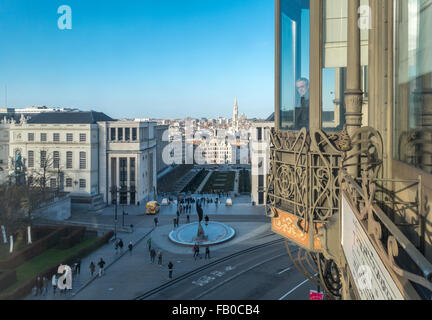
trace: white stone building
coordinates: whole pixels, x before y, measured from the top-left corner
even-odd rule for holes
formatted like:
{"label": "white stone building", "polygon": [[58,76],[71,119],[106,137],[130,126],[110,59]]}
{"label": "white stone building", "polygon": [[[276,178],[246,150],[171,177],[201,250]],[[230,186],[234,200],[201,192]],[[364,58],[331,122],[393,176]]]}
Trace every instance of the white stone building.
{"label": "white stone building", "polygon": [[68,112],[42,113],[32,116],[29,120],[9,125],[9,174],[13,169],[13,163],[17,153],[22,155],[29,179],[37,179],[44,175],[48,187],[55,188],[70,193],[74,205],[92,205],[98,202],[98,206],[112,203],[111,187],[117,187],[117,198],[120,204],[133,204],[139,201],[143,202],[149,199],[153,199],[156,188],[156,145],[154,135],[155,122],[129,121],[116,121],[102,113],[92,111],[90,112]]}
{"label": "white stone building", "polygon": [[8,170],[9,148],[9,128],[10,124],[9,124],[7,119],[6,118],[3,120],[1,120],[0,125],[0,184],[5,182],[6,180],[7,182]]}
{"label": "white stone building", "polygon": [[270,132],[274,125],[274,121],[265,120],[265,121],[252,123],[251,128],[252,133],[250,146],[251,160],[251,194],[252,200],[257,205],[265,205],[265,191],[267,187],[267,176],[269,168],[270,148],[269,150],[270,142]]}
{"label": "white stone building", "polygon": [[[100,149],[99,147],[101,172],[99,178],[100,191],[111,204],[116,196],[119,204],[136,204],[139,202],[143,203],[156,197],[157,184],[157,174],[156,163],[157,161],[155,132],[156,122],[128,121],[123,120],[119,121],[98,122],[100,133]],[[117,188],[117,194],[111,192]]]}

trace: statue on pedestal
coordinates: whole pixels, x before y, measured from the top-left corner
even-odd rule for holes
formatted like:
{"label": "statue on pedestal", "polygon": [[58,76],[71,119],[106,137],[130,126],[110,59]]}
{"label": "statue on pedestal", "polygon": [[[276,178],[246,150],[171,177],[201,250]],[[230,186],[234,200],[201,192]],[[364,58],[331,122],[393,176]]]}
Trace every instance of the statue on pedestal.
{"label": "statue on pedestal", "polygon": [[206,236],[203,227],[201,226],[201,222],[203,219],[203,210],[201,205],[198,200],[196,204],[196,208],[199,220],[198,225],[197,235],[195,239],[193,240],[201,241],[199,240],[207,240],[208,236]]}

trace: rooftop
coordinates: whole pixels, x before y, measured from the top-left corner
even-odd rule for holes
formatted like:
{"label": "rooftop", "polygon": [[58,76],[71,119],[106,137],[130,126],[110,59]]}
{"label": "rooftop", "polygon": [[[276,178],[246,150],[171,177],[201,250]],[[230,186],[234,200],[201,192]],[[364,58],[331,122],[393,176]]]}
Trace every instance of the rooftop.
{"label": "rooftop", "polygon": [[110,121],[117,121],[101,112],[90,111],[86,112],[53,112],[41,113],[36,115],[32,117],[28,121],[29,124],[96,124],[97,122]]}

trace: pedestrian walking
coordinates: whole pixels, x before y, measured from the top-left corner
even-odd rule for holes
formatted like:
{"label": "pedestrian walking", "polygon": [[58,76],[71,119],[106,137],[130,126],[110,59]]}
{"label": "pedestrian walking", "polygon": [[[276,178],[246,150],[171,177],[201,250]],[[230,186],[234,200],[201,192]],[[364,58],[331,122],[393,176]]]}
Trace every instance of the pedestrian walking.
{"label": "pedestrian walking", "polygon": [[76,274],[80,274],[81,260],[79,257],[76,263],[76,267],[75,270]]}
{"label": "pedestrian walking", "polygon": [[150,236],[147,241],[149,252],[151,249],[151,242],[152,240]]}
{"label": "pedestrian walking", "polygon": [[158,224],[158,219],[156,216],[154,219],[154,224],[156,228]]}
{"label": "pedestrian walking", "polygon": [[154,263],[156,255],[156,253],[155,249],[152,248],[150,252],[151,263]]}
{"label": "pedestrian walking", "polygon": [[205,259],[207,259],[207,256],[209,260],[210,258],[210,250],[208,245],[206,248],[205,255]]}
{"label": "pedestrian walking", "polygon": [[198,244],[195,243],[194,248],[193,246],[194,255],[195,256],[193,256],[196,261],[197,256],[198,258],[199,256],[199,248]]}
{"label": "pedestrian walking", "polygon": [[46,295],[48,291],[48,286],[49,284],[48,279],[45,275],[42,280],[43,284],[42,295],[45,296],[46,296]]}
{"label": "pedestrian walking", "polygon": [[118,244],[120,249],[120,253],[122,253],[122,250],[124,245],[122,239],[120,239]]}
{"label": "pedestrian walking", "polygon": [[52,282],[53,292],[54,297],[56,293],[57,283],[57,277],[55,273],[54,273],[52,277],[52,281],[51,284]]}
{"label": "pedestrian walking", "polygon": [[104,273],[104,266],[106,263],[101,257],[99,263],[98,261],[99,271],[99,277],[101,277]]}
{"label": "pedestrian walking", "polygon": [[188,213],[187,218],[187,223],[190,223],[190,217]]}
{"label": "pedestrian walking", "polygon": [[179,218],[180,214],[178,209],[176,213],[177,218]]}
{"label": "pedestrian walking", "polygon": [[208,226],[209,218],[207,214],[205,217],[205,225]]}
{"label": "pedestrian walking", "polygon": [[158,265],[162,266],[162,252],[160,249],[157,256],[158,256]]}
{"label": "pedestrian walking", "polygon": [[132,251],[133,247],[132,241],[130,241],[128,247],[130,255],[132,255]]}
{"label": "pedestrian walking", "polygon": [[90,268],[91,276],[92,277],[93,277],[95,270],[95,265],[93,261],[91,261],[89,268]]}
{"label": "pedestrian walking", "polygon": [[175,218],[173,220],[174,228],[175,230],[177,223],[177,219]]}
{"label": "pedestrian walking", "polygon": [[173,265],[174,264],[170,261],[168,265],[169,273],[169,279],[172,279]]}
{"label": "pedestrian walking", "polygon": [[115,253],[117,256],[119,249],[119,243],[117,240],[115,243]]}
{"label": "pedestrian walking", "polygon": [[36,284],[36,295],[40,294],[39,293],[39,291],[41,295],[42,294],[43,284],[41,277],[39,277],[41,276],[37,277]]}

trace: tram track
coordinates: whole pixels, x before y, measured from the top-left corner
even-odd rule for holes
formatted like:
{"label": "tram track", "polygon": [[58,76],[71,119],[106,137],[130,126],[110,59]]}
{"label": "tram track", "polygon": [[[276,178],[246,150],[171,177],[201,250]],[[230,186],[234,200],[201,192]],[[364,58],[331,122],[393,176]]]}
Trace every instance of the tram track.
{"label": "tram track", "polygon": [[[161,285],[135,297],[134,300],[144,300],[150,297],[160,293],[172,287],[180,282],[188,279],[192,277],[196,276],[197,273],[213,268],[215,266],[228,261],[232,259],[255,251],[269,246],[284,242],[284,239],[277,239],[239,251],[216,260],[207,264],[185,273],[174,279]],[[248,271],[244,271],[237,275],[239,276]],[[269,261],[265,261],[260,263],[261,265]],[[278,258],[279,257],[273,257],[271,260]]]}

